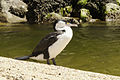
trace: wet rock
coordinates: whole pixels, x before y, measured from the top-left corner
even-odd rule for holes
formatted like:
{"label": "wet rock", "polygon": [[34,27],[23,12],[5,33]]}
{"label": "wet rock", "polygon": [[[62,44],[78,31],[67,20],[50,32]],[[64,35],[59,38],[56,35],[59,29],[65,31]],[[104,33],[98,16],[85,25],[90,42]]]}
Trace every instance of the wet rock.
{"label": "wet rock", "polygon": [[112,3],[108,3],[107,5],[106,3],[106,12],[105,10],[106,16],[106,21],[119,21],[120,19],[120,6],[119,6],[116,4]]}
{"label": "wet rock", "polygon": [[27,5],[23,2],[20,0],[1,0],[0,3],[0,11],[1,17],[0,18],[0,22],[8,22],[12,23],[19,22],[26,22],[26,18],[25,17],[27,10]]}

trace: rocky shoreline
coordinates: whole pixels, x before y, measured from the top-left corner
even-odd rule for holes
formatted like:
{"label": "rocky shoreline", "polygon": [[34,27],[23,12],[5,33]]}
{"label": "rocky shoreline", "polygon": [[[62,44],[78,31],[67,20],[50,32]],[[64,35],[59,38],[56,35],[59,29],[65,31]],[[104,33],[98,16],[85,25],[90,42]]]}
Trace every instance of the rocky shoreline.
{"label": "rocky shoreline", "polygon": [[103,21],[119,21],[120,19],[120,0],[1,0],[0,3],[0,22],[16,23],[19,22],[37,23],[49,22],[51,23],[55,21],[57,19],[64,19],[70,22],[75,23],[90,22],[95,22],[100,20]]}
{"label": "rocky shoreline", "polygon": [[8,58],[2,57],[0,57],[0,80],[120,80],[120,77],[116,76],[109,75],[97,73],[85,71],[73,69],[60,66],[49,65],[45,64],[37,63],[25,61],[21,61]]}

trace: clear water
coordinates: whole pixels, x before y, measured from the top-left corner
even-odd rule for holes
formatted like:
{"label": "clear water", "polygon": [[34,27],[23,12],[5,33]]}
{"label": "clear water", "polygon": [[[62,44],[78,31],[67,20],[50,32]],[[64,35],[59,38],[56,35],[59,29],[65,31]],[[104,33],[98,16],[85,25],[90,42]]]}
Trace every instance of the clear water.
{"label": "clear water", "polygon": [[[99,23],[90,23],[82,24],[77,28],[73,28],[74,34],[72,41],[68,44],[68,46],[64,49],[62,53],[56,57],[56,59],[57,65],[74,68],[77,69],[89,71],[97,72],[114,75],[120,76],[120,28],[119,23],[115,24],[116,23],[107,23],[101,22]],[[39,41],[48,33],[53,31],[52,26],[51,24],[36,24],[32,25],[28,24],[0,24],[0,56],[3,56],[13,58],[30,54],[32,53],[32,51]],[[47,63],[45,62],[39,62],[42,63]],[[28,61],[32,61],[34,60],[30,60]]]}

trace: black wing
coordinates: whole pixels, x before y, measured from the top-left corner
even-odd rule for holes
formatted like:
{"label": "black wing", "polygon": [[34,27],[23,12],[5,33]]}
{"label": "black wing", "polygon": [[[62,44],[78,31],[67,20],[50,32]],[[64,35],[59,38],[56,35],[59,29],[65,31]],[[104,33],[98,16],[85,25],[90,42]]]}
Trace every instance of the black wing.
{"label": "black wing", "polygon": [[57,37],[60,33],[61,34],[62,33],[54,32],[47,35],[47,36],[42,39],[34,49],[31,55],[32,56],[36,56],[43,53],[43,54],[47,54],[48,50],[48,47],[58,40]]}

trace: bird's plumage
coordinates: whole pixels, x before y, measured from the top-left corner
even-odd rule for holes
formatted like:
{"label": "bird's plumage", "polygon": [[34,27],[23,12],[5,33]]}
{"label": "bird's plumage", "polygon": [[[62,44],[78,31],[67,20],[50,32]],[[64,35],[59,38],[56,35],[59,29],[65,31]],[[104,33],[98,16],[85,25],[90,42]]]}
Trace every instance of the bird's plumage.
{"label": "bird's plumage", "polygon": [[44,59],[45,59],[49,58],[48,47],[52,45],[52,44],[58,40],[57,36],[63,33],[61,32],[54,32],[47,35],[47,36],[42,39],[34,49],[31,55],[30,56],[30,57],[34,57],[35,55],[35,57],[39,55],[40,54],[44,54]]}
{"label": "bird's plumage", "polygon": [[55,21],[54,26],[53,28],[55,32],[53,32],[49,34],[41,40],[38,44],[34,49],[32,53],[33,54],[31,54],[28,56],[21,57],[15,58],[21,60],[25,60],[31,58],[29,59],[44,60],[46,59],[47,60],[47,64],[49,64],[49,59],[50,59],[52,60],[54,65],[56,64],[55,61],[56,56],[65,48],[72,38],[73,34],[72,29],[69,27],[73,24],[66,25],[68,24],[64,21],[58,20],[60,21]]}

